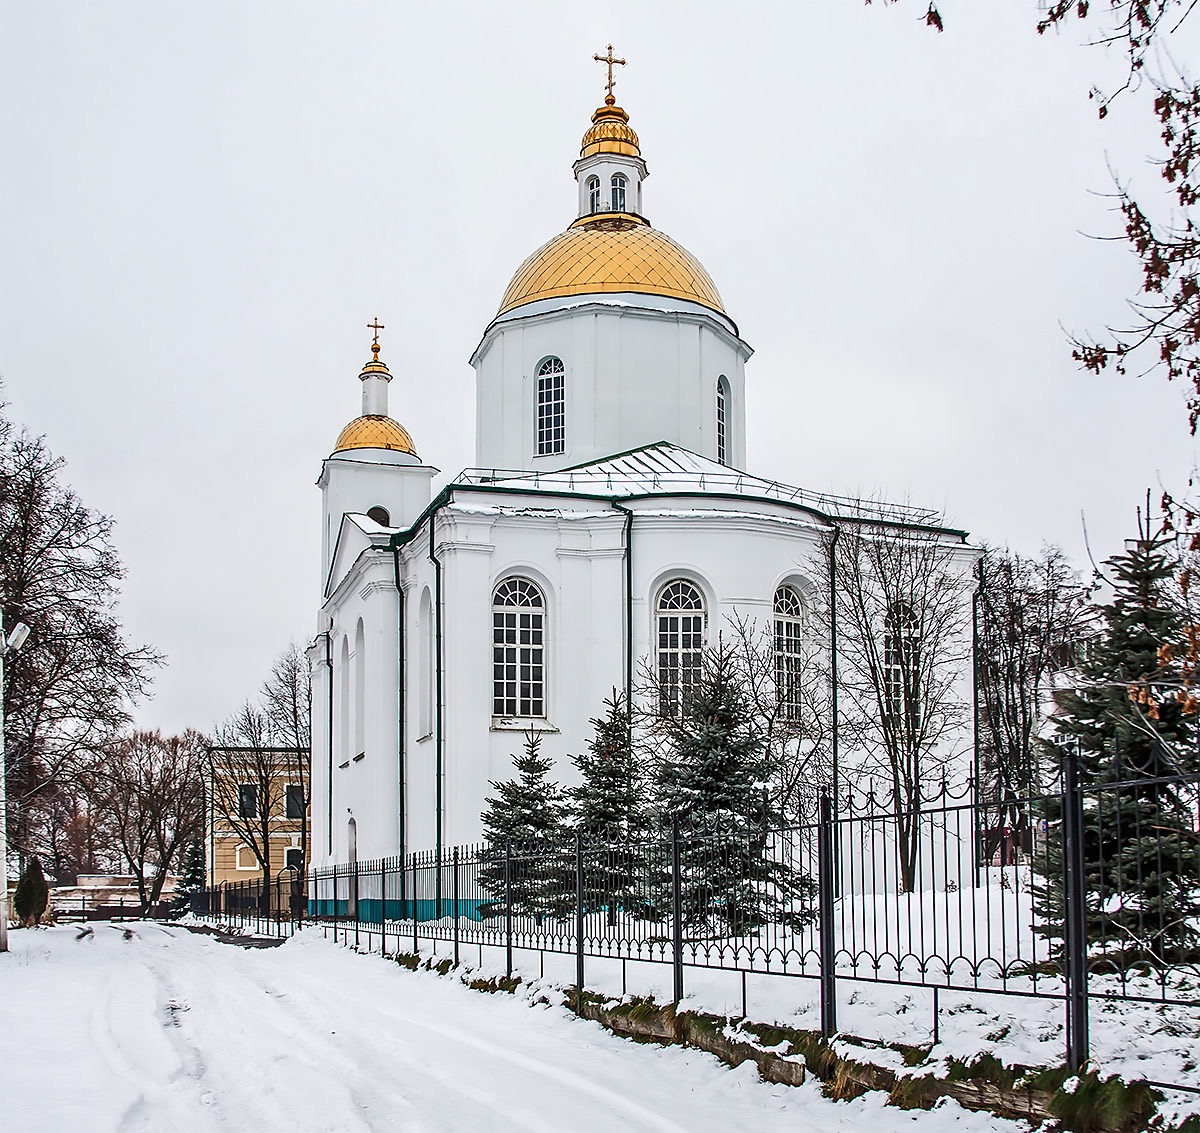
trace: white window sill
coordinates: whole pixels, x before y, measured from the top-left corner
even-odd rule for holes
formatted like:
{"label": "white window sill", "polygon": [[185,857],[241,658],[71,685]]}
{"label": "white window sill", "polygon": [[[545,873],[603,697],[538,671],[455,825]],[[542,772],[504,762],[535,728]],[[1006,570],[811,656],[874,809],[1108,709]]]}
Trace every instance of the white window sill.
{"label": "white window sill", "polygon": [[531,729],[535,732],[541,734],[558,734],[560,730],[552,725],[544,718],[494,717],[489,730],[503,732],[525,732]]}

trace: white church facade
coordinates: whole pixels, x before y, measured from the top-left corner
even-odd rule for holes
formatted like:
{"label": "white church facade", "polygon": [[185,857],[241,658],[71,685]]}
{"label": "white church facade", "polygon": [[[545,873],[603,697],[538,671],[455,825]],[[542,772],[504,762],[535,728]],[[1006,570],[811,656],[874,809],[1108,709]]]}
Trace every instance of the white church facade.
{"label": "white church facade", "polygon": [[[827,582],[813,568],[828,533],[839,522],[886,527],[927,521],[914,512],[813,494],[752,475],[747,469],[745,366],[751,355],[709,274],[691,254],[649,224],[643,215],[647,169],[637,136],[610,92],[585,134],[574,170],[578,186],[578,217],[519,266],[471,358],[477,381],[476,465],[431,494],[436,470],[388,410],[389,374],[376,341],[362,375],[362,415],[347,424],[321,471],[323,591],[316,637],[308,652],[312,671],[312,864],[317,866],[477,841],[490,781],[509,778],[526,729],[536,728],[563,781],[572,781],[571,753],[581,751],[606,698],[648,670],[666,697],[677,697],[700,662],[702,649],[736,616],[784,629],[780,640],[799,640]],[[965,574],[976,557],[960,531],[935,530]]]}

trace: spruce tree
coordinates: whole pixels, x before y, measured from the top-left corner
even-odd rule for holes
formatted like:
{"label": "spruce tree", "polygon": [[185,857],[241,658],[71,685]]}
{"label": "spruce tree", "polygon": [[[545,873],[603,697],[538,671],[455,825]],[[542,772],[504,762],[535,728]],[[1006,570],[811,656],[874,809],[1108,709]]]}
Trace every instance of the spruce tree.
{"label": "spruce tree", "polygon": [[630,717],[625,697],[614,688],[611,697],[604,702],[605,713],[590,721],[594,733],[585,751],[572,757],[583,781],[568,792],[572,805],[572,816],[581,833],[584,876],[584,902],[586,911],[605,909],[609,925],[615,924],[620,910],[639,916],[646,916],[646,903],[642,892],[646,853],[647,785],[644,766],[631,740]]}
{"label": "spruce tree", "polygon": [[181,876],[171,904],[171,916],[180,917],[193,911],[193,898],[203,892],[206,887],[204,849],[200,839],[194,839],[188,845],[183,857]]}
{"label": "spruce tree", "polygon": [[[1079,686],[1056,694],[1055,748],[1078,751],[1079,780],[1085,791],[1083,808],[1086,927],[1089,943],[1103,943],[1106,951],[1166,963],[1170,954],[1197,943],[1196,918],[1200,911],[1200,857],[1195,840],[1194,789],[1161,780],[1200,769],[1195,750],[1195,712],[1180,675],[1189,629],[1181,600],[1178,557],[1172,535],[1151,530],[1149,514],[1139,519],[1139,536],[1105,564],[1115,592],[1111,602],[1101,607],[1102,631],[1079,667]],[[1044,856],[1046,880],[1035,892],[1045,937],[1062,937],[1062,840],[1051,836]],[[1062,818],[1057,803],[1050,808],[1048,829],[1054,830]]]}
{"label": "spruce tree", "polygon": [[[664,829],[679,824],[682,919],[689,928],[718,935],[741,936],[755,931],[771,920],[792,925],[810,921],[812,883],[778,859],[770,829],[777,817],[767,807],[765,790],[768,771],[762,738],[754,726],[751,703],[742,683],[733,651],[722,643],[706,652],[700,674],[683,696],[678,715],[662,717],[658,730],[664,742],[655,771],[656,807]],[[661,913],[670,909],[670,889],[657,894]]]}
{"label": "spruce tree", "polygon": [[516,778],[491,784],[493,792],[481,817],[487,843],[481,855],[479,883],[492,899],[481,906],[481,913],[490,916],[505,914],[507,893],[513,913],[531,915],[539,927],[544,918],[565,917],[574,904],[574,846],[567,830],[567,797],[564,788],[547,777],[554,761],[541,755],[541,735],[530,729],[525,738],[523,753],[514,757]]}
{"label": "spruce tree", "polygon": [[36,925],[47,909],[49,897],[48,888],[40,863],[36,855],[30,855],[19,879],[14,895],[14,906],[19,922],[26,926]]}
{"label": "spruce tree", "polygon": [[645,817],[646,802],[644,769],[631,742],[629,710],[624,696],[614,688],[610,697],[604,703],[604,714],[591,720],[593,735],[585,752],[571,757],[582,777],[582,783],[568,792],[575,823],[586,831],[627,833],[639,829]]}

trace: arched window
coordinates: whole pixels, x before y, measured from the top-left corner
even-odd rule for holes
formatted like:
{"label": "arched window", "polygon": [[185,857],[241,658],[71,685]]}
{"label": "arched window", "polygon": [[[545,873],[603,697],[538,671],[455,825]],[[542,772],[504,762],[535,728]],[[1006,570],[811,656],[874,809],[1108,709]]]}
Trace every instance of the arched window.
{"label": "arched window", "polygon": [[663,588],[657,604],[657,641],[660,712],[664,715],[678,715],[685,697],[699,679],[703,657],[704,621],[704,604],[702,595],[695,585],[685,580],[673,580]]}
{"label": "arched window", "polygon": [[797,589],[790,585],[783,585],[776,590],[773,603],[774,617],[773,631],[774,671],[776,695],[784,721],[795,724],[801,721],[802,693],[802,656],[803,608]]}
{"label": "arched window", "polygon": [[377,505],[367,509],[366,516],[382,526],[390,526],[390,516],[388,510],[382,506]]}
{"label": "arched window", "polygon": [[728,383],[725,376],[721,375],[718,379],[716,390],[716,414],[717,458],[719,463],[725,465],[729,464],[728,453]]}
{"label": "arched window", "polygon": [[601,211],[601,190],[599,177],[595,176],[590,176],[587,182],[587,188],[590,213],[597,213]]}
{"label": "arched window", "polygon": [[614,173],[611,178],[611,211],[626,212],[627,179],[623,174]]}
{"label": "arched window", "polygon": [[915,726],[919,719],[918,687],[919,683],[919,623],[912,607],[905,603],[894,604],[885,619],[883,671],[883,687],[885,711],[895,721],[909,727]]}
{"label": "arched window", "polygon": [[545,605],[541,591],[535,584],[523,577],[504,580],[494,591],[493,602],[493,715],[497,717],[540,718],[545,717]]}
{"label": "arched window", "polygon": [[365,751],[366,666],[365,661],[365,638],[363,620],[359,619],[356,626],[354,664],[354,748],[352,754],[356,757],[362,756]]}
{"label": "arched window", "polygon": [[338,703],[334,706],[340,714],[338,722],[338,747],[339,761],[343,763],[348,762],[351,754],[350,750],[351,693],[349,639],[343,635],[340,654]]}
{"label": "arched window", "polygon": [[419,736],[428,736],[433,730],[433,704],[435,677],[433,669],[433,640],[434,630],[430,589],[426,587],[422,592],[419,605],[418,629],[419,641],[419,653],[418,682],[420,690],[418,705],[418,726]]}
{"label": "arched window", "polygon": [[563,453],[565,449],[565,366],[558,357],[551,357],[544,360],[538,367],[536,397],[536,452],[539,456]]}

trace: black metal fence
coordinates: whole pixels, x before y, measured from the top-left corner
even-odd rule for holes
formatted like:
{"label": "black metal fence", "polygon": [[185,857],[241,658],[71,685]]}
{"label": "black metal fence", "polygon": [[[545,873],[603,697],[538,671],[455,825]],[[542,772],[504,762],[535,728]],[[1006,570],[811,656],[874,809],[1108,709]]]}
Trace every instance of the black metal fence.
{"label": "black metal fence", "polygon": [[709,968],[743,973],[759,973],[814,980],[824,1034],[837,1031],[837,984],[849,981],[1033,997],[1060,1002],[1065,1012],[1067,1059],[1075,1069],[1088,1057],[1088,997],[1169,1004],[1200,1010],[1200,776],[1080,786],[1073,760],[1068,760],[1060,789],[994,804],[946,790],[905,808],[870,793],[823,800],[814,821],[779,829],[734,819],[706,828],[575,834],[569,841],[473,845],[341,865],[262,883],[223,887],[202,896],[198,913],[285,934],[306,918],[381,952],[419,951],[421,940],[446,943],[456,963],[465,944],[502,950],[511,975],[514,951],[573,954],[577,988],[586,986],[586,961],[601,957],[672,965],[674,999],[683,998],[686,969]]}
{"label": "black metal fence", "polygon": [[197,916],[217,920],[232,927],[278,936],[288,936],[298,928],[307,914],[307,904],[304,875],[293,867],[279,872],[268,884],[262,877],[224,884],[194,893],[190,897],[191,913]]}

